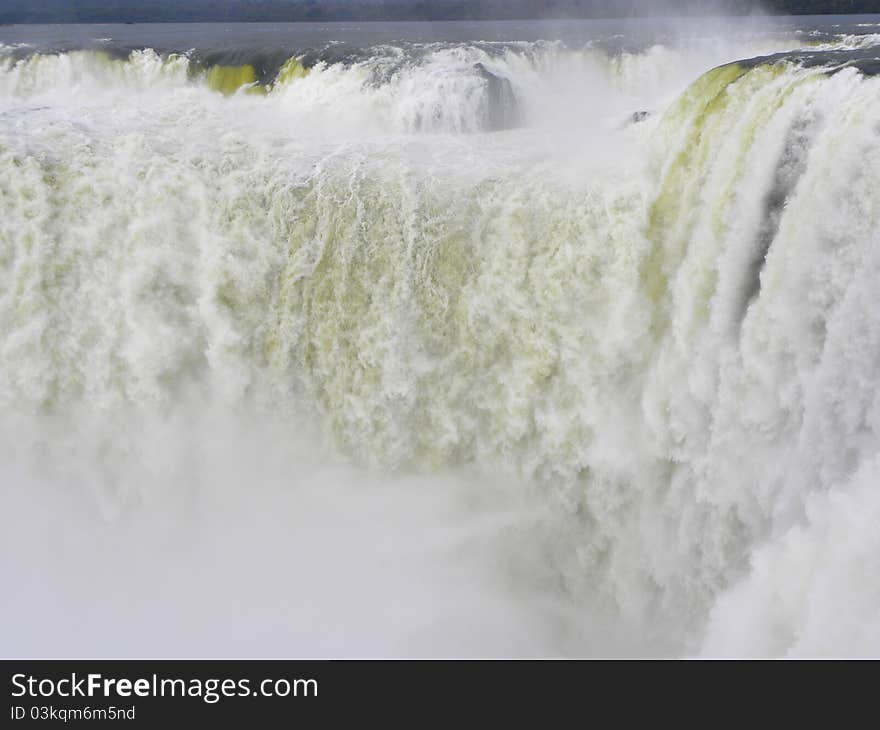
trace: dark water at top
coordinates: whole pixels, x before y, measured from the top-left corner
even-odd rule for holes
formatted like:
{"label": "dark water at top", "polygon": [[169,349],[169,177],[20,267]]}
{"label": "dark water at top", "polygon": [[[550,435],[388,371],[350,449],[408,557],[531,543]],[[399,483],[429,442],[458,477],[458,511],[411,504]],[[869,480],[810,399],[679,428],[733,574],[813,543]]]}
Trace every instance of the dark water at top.
{"label": "dark water at top", "polygon": [[257,23],[52,25],[21,25],[0,27],[0,43],[11,45],[26,44],[30,52],[60,52],[84,49],[104,49],[112,53],[149,47],[161,53],[190,51],[219,52],[224,50],[301,52],[336,48],[343,54],[385,44],[458,43],[471,42],[501,43],[544,40],[561,41],[571,46],[598,44],[622,48],[724,33],[763,36],[801,34],[821,40],[844,34],[880,33],[880,15],[850,16],[786,16],[762,18],[719,18],[605,19],[579,20],[315,23],[261,24]]}
{"label": "dark water at top", "polygon": [[[319,62],[350,63],[378,55],[415,61],[439,45],[471,44],[479,46],[489,54],[501,53],[515,44],[542,41],[560,42],[573,49],[589,46],[614,53],[622,51],[638,52],[656,44],[674,46],[718,38],[748,40],[803,41],[803,45],[831,42],[842,36],[880,34],[880,15],[852,15],[844,16],[788,16],[737,18],[682,18],[498,21],[281,23],[236,23],[52,25],[21,25],[0,27],[0,55],[20,59],[38,53],[62,53],[79,50],[99,50],[119,59],[127,58],[132,51],[150,48],[161,54],[185,53],[197,67],[252,65],[262,83],[272,81],[286,60],[296,56],[307,67]],[[849,61],[867,73],[877,73],[880,63],[874,48],[834,55],[822,52],[802,58],[808,63],[834,65]]]}

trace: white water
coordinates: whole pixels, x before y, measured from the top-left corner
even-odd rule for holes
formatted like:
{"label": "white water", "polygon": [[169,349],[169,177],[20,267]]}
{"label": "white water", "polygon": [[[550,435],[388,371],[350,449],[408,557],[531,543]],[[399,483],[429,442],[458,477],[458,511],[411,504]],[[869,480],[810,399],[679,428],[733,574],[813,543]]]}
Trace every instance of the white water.
{"label": "white water", "polygon": [[[876,654],[880,648],[880,500],[878,496],[880,312],[875,305],[880,224],[880,81],[849,68],[833,75],[788,64],[698,76],[721,63],[796,47],[798,42],[710,38],[621,56],[540,43],[493,53],[472,45],[429,47],[418,61],[395,65],[393,48],[353,65],[322,65],[261,95],[216,93],[186,59],[138,51],[124,63],[81,52],[6,62],[0,75],[0,448],[4,530],[4,655],[241,655]],[[519,128],[488,133],[486,87],[474,64],[510,81],[521,107]],[[861,37],[838,39],[837,48],[868,46]],[[643,124],[628,121],[637,109],[654,112]]]}

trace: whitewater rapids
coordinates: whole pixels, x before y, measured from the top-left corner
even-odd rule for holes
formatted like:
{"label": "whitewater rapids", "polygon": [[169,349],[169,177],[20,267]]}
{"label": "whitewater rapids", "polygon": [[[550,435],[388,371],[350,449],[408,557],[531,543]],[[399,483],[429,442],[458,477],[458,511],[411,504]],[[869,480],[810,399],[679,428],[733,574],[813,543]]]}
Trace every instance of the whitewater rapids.
{"label": "whitewater rapids", "polygon": [[552,41],[385,43],[334,56],[331,50],[254,59],[151,48],[46,50],[5,39],[0,47],[0,478],[3,520],[4,656],[790,655],[878,655],[880,648],[880,165],[880,27],[872,19],[858,34],[727,34],[625,47]]}

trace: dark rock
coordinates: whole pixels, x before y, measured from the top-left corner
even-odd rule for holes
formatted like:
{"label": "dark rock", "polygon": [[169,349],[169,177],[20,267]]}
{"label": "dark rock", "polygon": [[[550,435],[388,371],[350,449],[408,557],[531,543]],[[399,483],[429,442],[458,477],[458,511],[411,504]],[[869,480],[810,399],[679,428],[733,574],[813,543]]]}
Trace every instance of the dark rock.
{"label": "dark rock", "polygon": [[509,80],[488,71],[482,63],[477,63],[474,68],[486,82],[487,86],[488,104],[486,124],[486,129],[492,131],[514,128],[520,125],[520,112],[518,102]]}

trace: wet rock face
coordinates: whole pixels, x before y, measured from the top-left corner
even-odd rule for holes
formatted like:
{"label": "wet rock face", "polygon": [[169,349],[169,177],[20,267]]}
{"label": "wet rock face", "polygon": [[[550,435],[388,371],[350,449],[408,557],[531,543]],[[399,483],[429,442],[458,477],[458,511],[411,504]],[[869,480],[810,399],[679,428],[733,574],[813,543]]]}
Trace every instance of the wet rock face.
{"label": "wet rock face", "polygon": [[488,99],[486,125],[487,131],[494,131],[514,128],[520,125],[521,117],[518,102],[510,81],[487,70],[482,63],[477,63],[474,68],[481,77],[486,81]]}

